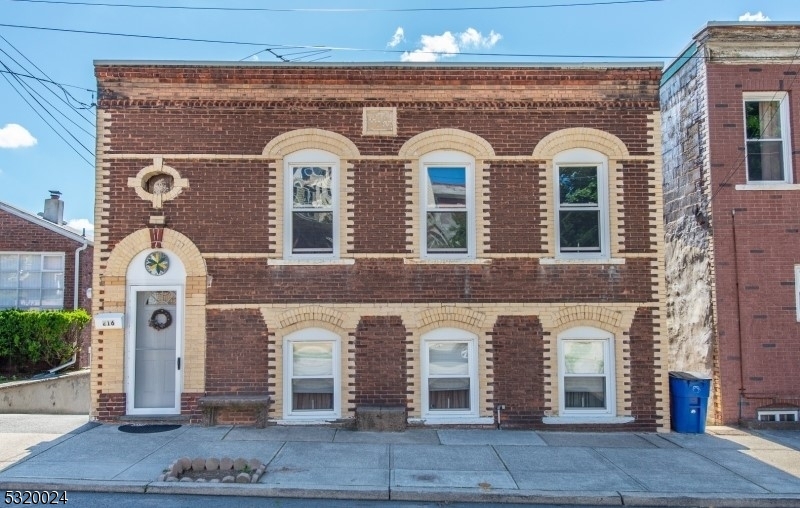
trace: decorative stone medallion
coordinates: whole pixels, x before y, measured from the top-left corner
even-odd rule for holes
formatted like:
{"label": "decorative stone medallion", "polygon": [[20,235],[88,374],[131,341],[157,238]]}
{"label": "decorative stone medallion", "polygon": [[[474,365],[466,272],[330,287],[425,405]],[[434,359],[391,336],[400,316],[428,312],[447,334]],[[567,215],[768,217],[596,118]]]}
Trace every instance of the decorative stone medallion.
{"label": "decorative stone medallion", "polygon": [[397,136],[397,112],[395,107],[365,107],[363,110],[363,120],[362,135],[392,136]]}

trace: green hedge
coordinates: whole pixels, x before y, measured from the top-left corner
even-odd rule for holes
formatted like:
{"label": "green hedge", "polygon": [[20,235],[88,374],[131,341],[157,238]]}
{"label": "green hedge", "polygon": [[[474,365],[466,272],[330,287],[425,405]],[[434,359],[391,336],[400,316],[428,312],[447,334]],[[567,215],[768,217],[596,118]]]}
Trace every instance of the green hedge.
{"label": "green hedge", "polygon": [[0,358],[20,371],[29,371],[45,363],[51,367],[59,365],[72,357],[78,350],[81,331],[90,320],[89,314],[83,309],[74,310],[46,311],[7,309],[0,311]]}

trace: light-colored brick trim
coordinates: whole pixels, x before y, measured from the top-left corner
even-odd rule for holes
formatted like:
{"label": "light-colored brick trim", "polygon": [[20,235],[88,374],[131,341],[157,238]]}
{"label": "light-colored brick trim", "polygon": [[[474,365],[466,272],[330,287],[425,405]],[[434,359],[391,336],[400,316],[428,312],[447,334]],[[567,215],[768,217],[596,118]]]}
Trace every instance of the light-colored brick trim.
{"label": "light-colored brick trim", "polygon": [[452,150],[467,153],[477,160],[494,156],[495,152],[490,143],[478,135],[458,129],[435,129],[420,133],[404,143],[397,154],[402,158],[409,159],[417,159],[430,152],[442,150]]}
{"label": "light-colored brick trim", "polygon": [[448,326],[453,326],[459,328],[465,328],[477,334],[479,334],[486,320],[486,315],[481,312],[467,308],[451,306],[444,306],[431,308],[424,310],[418,314],[416,321],[420,333],[425,333],[436,328]]}
{"label": "light-colored brick trim", "polygon": [[309,128],[290,131],[280,135],[273,139],[264,147],[262,155],[278,159],[297,151],[305,149],[315,149],[324,150],[337,155],[343,159],[354,159],[360,156],[358,148],[351,140],[337,133],[320,129]]}
{"label": "light-colored brick trim", "polygon": [[534,149],[533,158],[551,159],[560,152],[575,148],[588,148],[604,154],[610,159],[617,158],[628,158],[629,154],[627,147],[617,136],[597,129],[581,127],[564,129],[554,132],[541,139]]}
{"label": "light-colored brick trim", "polygon": [[[170,229],[165,229],[161,246],[177,255],[184,265],[187,274],[184,290],[184,355],[183,392],[203,392],[205,385],[206,312],[207,272],[205,262],[199,250],[187,236]],[[141,229],[129,235],[118,243],[105,260],[105,270],[95,269],[95,296],[93,303],[93,311],[127,312],[127,270],[132,259],[141,252],[152,247],[149,229]],[[125,330],[92,330],[93,353],[92,364],[92,403],[95,408],[100,393],[120,393],[125,391],[124,372]]]}
{"label": "light-colored brick trim", "polygon": [[[163,157],[153,157],[153,164],[140,170],[135,177],[128,178],[127,182],[127,186],[134,189],[138,196],[145,201],[150,201],[154,208],[158,209],[162,208],[164,202],[174,199],[185,189],[189,187],[189,183],[188,179],[182,178],[177,170],[163,163]],[[154,194],[146,190],[147,181],[152,177],[159,174],[167,174],[173,177],[173,186],[169,192],[162,194]]]}
{"label": "light-colored brick trim", "polygon": [[342,313],[326,306],[306,306],[288,310],[278,317],[278,323],[281,329],[285,329],[297,324],[310,321],[327,323],[342,330],[343,318]]}

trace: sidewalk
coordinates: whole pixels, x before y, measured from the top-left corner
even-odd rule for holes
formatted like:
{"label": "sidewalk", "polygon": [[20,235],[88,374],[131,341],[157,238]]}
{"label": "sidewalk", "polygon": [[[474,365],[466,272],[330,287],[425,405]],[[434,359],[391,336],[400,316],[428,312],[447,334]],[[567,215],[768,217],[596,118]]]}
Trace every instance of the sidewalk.
{"label": "sidewalk", "polygon": [[[800,506],[800,431],[746,431],[725,427],[708,427],[706,434],[579,433],[483,430],[411,430],[401,433],[371,433],[316,427],[269,427],[265,429],[224,426],[210,428],[187,426],[161,433],[135,434],[120,432],[117,425],[87,424],[87,418],[32,415],[0,415],[0,468],[0,490],[71,490],[348,499],[385,499],[419,501],[455,501],[654,506]],[[266,474],[256,484],[168,483],[155,481],[164,470],[179,457],[257,458],[267,465]]]}

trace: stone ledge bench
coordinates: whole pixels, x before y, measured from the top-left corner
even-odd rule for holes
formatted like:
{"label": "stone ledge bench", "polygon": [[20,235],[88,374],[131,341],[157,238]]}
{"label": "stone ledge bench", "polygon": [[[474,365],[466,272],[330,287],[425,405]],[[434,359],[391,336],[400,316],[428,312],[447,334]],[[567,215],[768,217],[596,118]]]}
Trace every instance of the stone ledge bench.
{"label": "stone ledge bench", "polygon": [[204,414],[204,426],[212,426],[216,425],[217,412],[219,408],[256,409],[256,421],[255,426],[258,428],[265,428],[268,418],[268,409],[272,398],[268,395],[215,395],[199,397],[198,403]]}
{"label": "stone ledge bench", "polygon": [[372,431],[387,431],[396,432],[405,430],[407,422],[407,411],[405,406],[357,406],[356,411],[356,422],[357,430]]}

